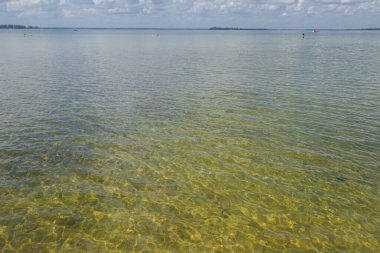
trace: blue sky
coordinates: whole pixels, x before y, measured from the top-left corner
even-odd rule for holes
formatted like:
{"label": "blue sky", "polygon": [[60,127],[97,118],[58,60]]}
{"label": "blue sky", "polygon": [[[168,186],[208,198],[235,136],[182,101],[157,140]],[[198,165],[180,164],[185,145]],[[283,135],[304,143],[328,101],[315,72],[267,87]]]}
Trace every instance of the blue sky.
{"label": "blue sky", "polygon": [[243,27],[250,28],[355,28],[380,27],[380,0],[0,0],[0,23],[9,23],[45,26],[109,27],[174,27],[205,28],[213,26]]}

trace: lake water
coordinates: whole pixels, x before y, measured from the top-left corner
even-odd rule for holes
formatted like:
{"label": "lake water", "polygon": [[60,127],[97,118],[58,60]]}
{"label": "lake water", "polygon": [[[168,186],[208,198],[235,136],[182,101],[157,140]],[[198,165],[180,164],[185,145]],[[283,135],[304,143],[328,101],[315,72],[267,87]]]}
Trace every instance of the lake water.
{"label": "lake water", "polygon": [[305,39],[301,39],[301,31],[159,31],[160,36],[155,36],[156,31],[104,30],[0,30],[0,252],[374,252],[379,252],[380,241],[380,32],[305,32]]}

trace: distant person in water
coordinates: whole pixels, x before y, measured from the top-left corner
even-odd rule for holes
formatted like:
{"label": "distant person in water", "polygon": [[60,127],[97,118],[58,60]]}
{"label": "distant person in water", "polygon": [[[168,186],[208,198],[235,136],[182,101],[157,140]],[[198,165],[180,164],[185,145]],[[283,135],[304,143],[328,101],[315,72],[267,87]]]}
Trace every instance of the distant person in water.
{"label": "distant person in water", "polygon": [[302,39],[304,39],[304,33],[302,33]]}

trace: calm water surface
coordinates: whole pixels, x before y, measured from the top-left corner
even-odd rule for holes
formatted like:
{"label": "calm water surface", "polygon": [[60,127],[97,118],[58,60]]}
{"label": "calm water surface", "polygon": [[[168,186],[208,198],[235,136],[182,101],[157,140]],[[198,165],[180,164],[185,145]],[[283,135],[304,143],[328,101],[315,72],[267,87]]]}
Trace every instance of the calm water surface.
{"label": "calm water surface", "polygon": [[115,31],[27,30],[30,35],[24,36],[25,31],[0,30],[0,252],[379,252],[380,241],[380,32],[336,32],[306,33],[303,41],[299,32],[263,31],[161,31],[159,37],[153,36],[151,31]]}

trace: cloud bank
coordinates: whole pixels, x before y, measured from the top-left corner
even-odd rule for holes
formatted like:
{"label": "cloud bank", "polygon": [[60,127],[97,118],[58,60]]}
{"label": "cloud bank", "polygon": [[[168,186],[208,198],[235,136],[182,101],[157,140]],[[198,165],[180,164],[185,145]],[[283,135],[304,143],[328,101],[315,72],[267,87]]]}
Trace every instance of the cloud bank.
{"label": "cloud bank", "polygon": [[97,17],[106,19],[111,17],[113,21],[127,17],[129,20],[133,17],[142,16],[146,18],[153,17],[170,20],[179,20],[182,18],[197,21],[206,19],[215,20],[246,20],[248,25],[249,20],[257,19],[263,22],[267,19],[275,19],[295,17],[294,21],[301,16],[305,17],[328,16],[343,17],[361,15],[364,19],[366,14],[380,13],[380,0],[263,0],[0,0],[0,15],[7,15],[7,17],[28,17],[35,16],[53,19],[53,17],[62,21],[73,19],[84,19],[87,17]]}

